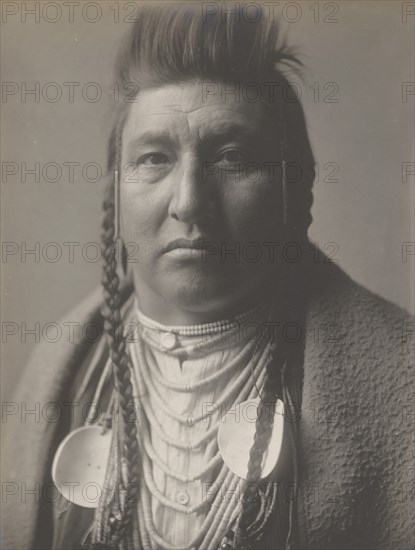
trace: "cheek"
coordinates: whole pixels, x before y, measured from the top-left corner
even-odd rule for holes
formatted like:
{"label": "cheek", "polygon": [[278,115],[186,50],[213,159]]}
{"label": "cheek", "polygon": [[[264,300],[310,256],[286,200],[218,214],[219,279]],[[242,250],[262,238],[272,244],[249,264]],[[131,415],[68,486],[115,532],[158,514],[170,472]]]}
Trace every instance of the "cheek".
{"label": "cheek", "polygon": [[147,201],[144,201],[142,197],[138,197],[136,193],[129,193],[125,190],[121,199],[121,217],[122,229],[124,237],[127,241],[137,243],[141,249],[145,248],[146,244],[152,236],[157,234],[155,223],[157,218],[149,207]]}
{"label": "cheek", "polygon": [[234,238],[239,238],[245,240],[251,240],[270,237],[277,230],[279,215],[279,199],[278,186],[274,183],[262,179],[254,182],[241,182],[239,186],[234,186],[224,194],[224,205],[228,222],[228,226]]}

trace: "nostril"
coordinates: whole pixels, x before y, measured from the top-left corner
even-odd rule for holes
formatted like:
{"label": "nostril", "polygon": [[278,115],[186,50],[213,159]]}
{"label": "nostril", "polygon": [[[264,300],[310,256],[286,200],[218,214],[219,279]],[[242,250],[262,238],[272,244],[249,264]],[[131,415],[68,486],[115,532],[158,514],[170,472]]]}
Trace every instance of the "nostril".
{"label": "nostril", "polygon": [[175,198],[170,202],[169,213],[170,217],[174,219],[185,223],[192,224],[196,223],[204,217],[204,210],[205,210],[202,197],[198,196],[180,196]]}

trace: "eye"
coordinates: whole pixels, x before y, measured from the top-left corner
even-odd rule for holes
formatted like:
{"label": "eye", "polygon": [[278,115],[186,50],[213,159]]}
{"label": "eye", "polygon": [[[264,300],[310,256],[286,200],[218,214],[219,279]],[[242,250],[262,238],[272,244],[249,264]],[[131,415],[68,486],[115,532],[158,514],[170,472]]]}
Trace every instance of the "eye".
{"label": "eye", "polygon": [[230,164],[239,163],[243,162],[245,155],[243,151],[239,149],[229,149],[220,153],[217,158],[217,162],[221,163],[222,164]]}
{"label": "eye", "polygon": [[151,168],[152,167],[163,166],[167,164],[170,164],[170,160],[166,154],[157,152],[153,152],[145,155],[139,158],[137,162],[138,166],[142,166]]}

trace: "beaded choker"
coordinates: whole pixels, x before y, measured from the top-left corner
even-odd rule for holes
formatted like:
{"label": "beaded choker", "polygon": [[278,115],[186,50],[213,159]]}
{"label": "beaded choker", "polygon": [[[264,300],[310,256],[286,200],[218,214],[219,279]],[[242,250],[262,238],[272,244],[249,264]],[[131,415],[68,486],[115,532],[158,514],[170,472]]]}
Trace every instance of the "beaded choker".
{"label": "beaded choker", "polygon": [[252,308],[236,316],[232,319],[219,320],[219,321],[193,325],[165,325],[153,320],[145,315],[140,309],[136,299],[135,304],[136,315],[141,326],[151,330],[168,333],[176,334],[182,336],[197,336],[210,335],[234,329],[239,327],[241,323],[247,321],[252,315],[260,310],[260,307]]}

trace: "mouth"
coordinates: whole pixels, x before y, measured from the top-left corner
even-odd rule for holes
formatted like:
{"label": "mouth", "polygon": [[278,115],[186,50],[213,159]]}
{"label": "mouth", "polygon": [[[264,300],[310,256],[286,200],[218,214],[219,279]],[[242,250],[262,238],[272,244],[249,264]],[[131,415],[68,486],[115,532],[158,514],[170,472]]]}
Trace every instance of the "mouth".
{"label": "mouth", "polygon": [[188,239],[177,239],[172,241],[164,248],[163,252],[166,253],[173,252],[177,254],[181,251],[180,253],[195,254],[199,254],[206,250],[207,245],[209,244],[207,240],[200,237],[190,240]]}

